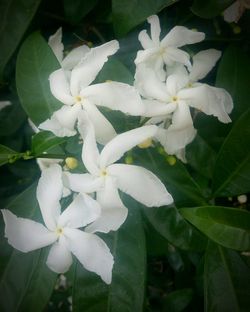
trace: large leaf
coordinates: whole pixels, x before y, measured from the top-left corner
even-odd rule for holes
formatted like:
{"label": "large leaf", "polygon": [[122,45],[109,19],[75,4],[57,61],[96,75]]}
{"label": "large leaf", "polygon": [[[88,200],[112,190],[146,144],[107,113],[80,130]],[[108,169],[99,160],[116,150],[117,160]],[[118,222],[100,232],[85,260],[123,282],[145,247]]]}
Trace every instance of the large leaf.
{"label": "large leaf", "polygon": [[145,239],[139,211],[133,206],[134,210],[129,213],[129,216],[124,225],[117,231],[110,235],[110,248],[115,260],[113,271],[112,282],[110,286],[105,285],[94,273],[87,272],[80,264],[77,264],[76,273],[73,289],[73,310],[89,312],[109,311],[118,312],[122,311],[126,312],[143,311],[145,272],[146,261],[145,260]]}
{"label": "large leaf", "polygon": [[189,208],[184,208],[180,209],[181,215],[211,239],[221,245],[228,248],[239,250],[250,250],[250,214],[248,211],[239,209],[216,206]]}
{"label": "large leaf", "polygon": [[165,7],[169,6],[175,3],[178,0],[150,0],[146,1],[140,0],[112,0],[112,8],[114,29],[117,36],[123,36],[134,27],[138,25],[145,20],[149,16],[159,12]]}
{"label": "large leaf", "polygon": [[215,167],[213,183],[214,196],[228,196],[240,194],[250,191],[250,129],[249,125],[250,121],[250,110],[247,111],[237,122],[232,129],[225,141],[218,155]]}
{"label": "large leaf", "polygon": [[17,59],[16,76],[17,90],[22,105],[27,114],[37,126],[43,121],[50,117],[53,112],[61,106],[59,101],[54,98],[50,91],[49,82],[48,78],[52,72],[60,67],[60,66],[54,54],[42,36],[38,33],[33,33],[26,39],[21,48]]}
{"label": "large leaf", "polygon": [[70,1],[72,0],[65,0],[63,1],[65,14],[67,18],[72,24],[76,24],[80,22],[82,18],[88,14],[95,6],[97,4],[98,0],[90,0],[86,1],[78,0]]}
{"label": "large leaf", "polygon": [[204,283],[205,311],[236,312],[245,312],[249,311],[250,302],[250,298],[249,294],[250,290],[249,284],[250,278],[250,269],[236,252],[224,248],[211,242],[208,245],[205,257],[204,278]]}
{"label": "large leaf", "polygon": [[168,294],[167,295],[166,299],[164,301],[164,311],[179,312],[181,312],[188,306],[191,301],[193,297],[193,290],[189,288],[184,289],[178,290],[177,290]]}
{"label": "large leaf", "polygon": [[0,80],[2,77],[4,68],[10,58],[15,50],[28,26],[36,11],[41,0],[1,0],[0,5],[1,18],[0,21],[0,44],[1,48],[0,61]]}
{"label": "large leaf", "polygon": [[194,0],[193,4],[191,8],[192,12],[197,15],[204,18],[212,18],[218,15],[228,7],[235,1],[233,0],[209,0],[205,1],[201,0]]}
{"label": "large leaf", "polygon": [[5,146],[0,144],[0,166],[1,166],[9,162],[9,161],[13,156],[18,155],[18,152],[15,151]]}
{"label": "large leaf", "polygon": [[[8,245],[5,239],[1,244],[1,271],[0,290],[1,294],[0,299],[0,310],[4,312],[15,311],[42,311],[50,298],[57,275],[48,269],[46,265],[47,250],[46,249],[28,253],[20,253]],[[35,194],[36,188],[36,184],[34,184],[26,190],[15,199],[6,207],[19,216],[26,217],[37,220],[41,219]]]}

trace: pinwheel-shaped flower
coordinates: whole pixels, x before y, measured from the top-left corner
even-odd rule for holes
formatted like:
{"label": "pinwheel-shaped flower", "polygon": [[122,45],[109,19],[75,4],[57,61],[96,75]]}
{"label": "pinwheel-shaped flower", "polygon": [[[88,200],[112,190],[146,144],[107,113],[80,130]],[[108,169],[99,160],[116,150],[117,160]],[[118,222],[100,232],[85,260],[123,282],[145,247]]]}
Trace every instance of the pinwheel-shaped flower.
{"label": "pinwheel-shaped flower", "polygon": [[117,41],[114,40],[90,50],[76,67],[71,71],[65,71],[62,69],[57,70],[50,75],[50,88],[53,95],[64,104],[62,108],[53,113],[52,117],[39,125],[40,129],[52,131],[56,136],[71,136],[76,134],[75,125],[78,115],[81,110],[85,110],[94,126],[97,139],[98,142],[104,144],[117,134],[111,124],[98,109],[97,106],[102,106],[113,110],[117,110],[134,115],[141,115],[143,112],[143,107],[140,96],[135,88],[124,83],[110,81],[98,84],[90,85],[94,80],[106,61],[107,57],[115,53],[118,49],[119,45]]}
{"label": "pinwheel-shaped flower", "polygon": [[57,273],[63,273],[67,271],[72,263],[72,257],[71,253],[75,255],[82,265],[88,270],[97,273],[108,285],[111,281],[111,275],[113,263],[113,257],[104,241],[94,234],[84,232],[78,229],[94,221],[99,217],[101,209],[97,201],[85,194],[79,194],[67,208],[61,213],[60,201],[63,189],[62,180],[62,171],[60,166],[55,164],[49,168],[44,170],[38,184],[37,192],[37,196],[45,226],[39,223],[29,219],[19,218],[8,210],[1,210],[4,218],[5,226],[5,235],[8,239],[9,244],[15,248],[23,252],[29,252],[52,244],[47,260],[47,264],[50,269]]}
{"label": "pinwheel-shaped flower", "polygon": [[187,66],[191,65],[190,61],[190,57],[188,53],[178,48],[188,44],[193,44],[202,41],[205,37],[205,33],[190,30],[185,27],[181,26],[176,26],[160,41],[160,34],[161,30],[158,16],[154,15],[148,18],[151,28],[151,39],[145,30],[141,31],[139,35],[139,40],[144,50],[138,51],[135,63],[137,65],[144,62],[151,63],[158,76],[165,79],[163,67],[164,63],[169,66],[173,65],[176,62],[181,63]]}
{"label": "pinwheel-shaped flower", "polygon": [[125,132],[118,135],[104,146],[100,154],[97,148],[94,131],[93,127],[89,123],[85,116],[82,114],[79,120],[79,131],[84,139],[82,154],[82,159],[85,166],[90,174],[77,174],[65,173],[65,182],[67,187],[76,192],[84,193],[97,191],[97,199],[103,209],[100,218],[87,227],[85,231],[93,232],[97,231],[106,232],[113,230],[117,230],[127,217],[127,209],[123,204],[119,196],[118,189],[134,198],[141,203],[149,207],[157,207],[170,204],[174,201],[164,185],[151,171],[139,166],[115,163],[118,160],[129,150],[135,146],[156,134],[157,126],[146,126]]}

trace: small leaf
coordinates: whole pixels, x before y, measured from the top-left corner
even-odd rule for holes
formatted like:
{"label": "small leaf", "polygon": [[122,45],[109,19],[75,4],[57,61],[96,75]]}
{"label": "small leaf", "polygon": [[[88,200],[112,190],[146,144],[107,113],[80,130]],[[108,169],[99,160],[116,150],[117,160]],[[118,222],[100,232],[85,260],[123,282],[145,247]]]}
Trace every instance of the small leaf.
{"label": "small leaf", "polygon": [[98,0],[90,0],[86,1],[78,0],[70,1],[72,0],[64,0],[63,2],[65,14],[68,20],[73,24],[78,24],[82,19],[84,17],[95,7],[98,2]]}
{"label": "small leaf", "polygon": [[38,7],[40,0],[1,0],[0,7],[1,16],[0,23],[0,44],[1,48],[0,61],[0,80],[1,80],[3,73],[4,68],[10,58],[14,52],[20,41],[23,35],[30,23]]}
{"label": "small leaf", "polygon": [[1,166],[9,162],[10,159],[14,156],[18,155],[19,153],[5,146],[0,144],[0,166]]}
{"label": "small leaf", "polygon": [[16,75],[17,90],[22,105],[26,113],[37,126],[51,116],[54,111],[58,109],[61,105],[51,93],[49,83],[49,75],[54,71],[60,67],[60,66],[54,54],[44,39],[39,33],[33,33],[26,39],[21,48],[17,58]]}
{"label": "small leaf", "polygon": [[183,208],[179,210],[183,217],[186,219],[212,240],[221,245],[228,248],[245,251],[250,249],[250,215],[249,211],[232,208],[216,206],[203,206],[205,207],[187,208]]}
{"label": "small leaf", "polygon": [[205,311],[240,312],[249,311],[250,301],[249,291],[250,291],[249,283],[250,277],[250,269],[236,252],[224,248],[210,241],[207,248],[205,256],[204,279],[204,283]]}
{"label": "small leaf", "polygon": [[219,0],[221,1],[215,0],[208,0],[204,2],[203,0],[194,0],[193,4],[191,8],[192,12],[200,17],[205,18],[212,18],[218,15],[222,12],[234,2],[234,0]]}
{"label": "small leaf", "polygon": [[249,192],[250,188],[250,129],[249,125],[250,121],[250,110],[248,110],[235,124],[231,131],[224,142],[219,152],[215,167],[214,173],[213,184],[214,196],[232,196]]}
{"label": "small leaf", "polygon": [[114,29],[117,36],[123,36],[130,31],[130,30],[144,21],[151,15],[155,14],[161,11],[162,9],[175,3],[178,0],[150,0],[146,1],[140,0],[112,0],[112,8]]}

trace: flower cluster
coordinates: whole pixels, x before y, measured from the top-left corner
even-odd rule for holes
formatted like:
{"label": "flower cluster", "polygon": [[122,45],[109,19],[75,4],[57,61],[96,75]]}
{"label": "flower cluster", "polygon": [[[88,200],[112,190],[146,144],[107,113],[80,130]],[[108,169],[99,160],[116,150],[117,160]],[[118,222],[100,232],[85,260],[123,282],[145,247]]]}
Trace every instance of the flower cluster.
{"label": "flower cluster", "polygon": [[[93,83],[104,64],[119,48],[119,43],[115,40],[94,48],[83,46],[74,49],[63,59],[62,29],[49,38],[49,43],[62,67],[51,73],[49,79],[51,92],[62,104],[61,108],[53,113],[49,118],[39,125],[40,130],[49,130],[59,137],[79,135],[83,142],[82,149],[82,162],[87,171],[75,173],[63,170],[59,160],[50,161],[45,165],[39,164],[42,172],[37,189],[37,198],[45,226],[32,220],[17,217],[8,210],[2,210],[5,223],[5,235],[12,246],[24,253],[47,246],[52,245],[48,255],[47,264],[50,269],[58,273],[67,272],[72,262],[72,253],[87,270],[96,272],[106,284],[111,282],[114,259],[106,243],[94,233],[101,232],[105,233],[118,230],[127,218],[128,210],[120,196],[120,192],[127,194],[147,207],[158,207],[171,204],[173,199],[162,182],[151,171],[139,166],[117,163],[131,148],[151,140],[159,141],[168,154],[174,154],[185,162],[185,148],[195,137],[196,131],[193,125],[191,108],[216,117],[223,123],[231,122],[229,116],[233,106],[231,97],[226,91],[200,82],[215,65],[221,55],[219,51],[212,49],[199,52],[191,58],[189,54],[180,48],[185,45],[200,42],[205,38],[204,34],[181,26],[176,26],[160,41],[160,22],[157,16],[148,17],[151,28],[151,38],[144,29],[138,36],[144,50],[138,51],[135,61],[136,67],[134,86],[114,81],[108,81],[101,83]],[[111,123],[100,111],[98,107],[105,107],[112,110],[118,110],[129,115],[143,117],[140,127],[118,134]],[[61,199],[70,194],[71,202],[65,210],[61,212]]]}

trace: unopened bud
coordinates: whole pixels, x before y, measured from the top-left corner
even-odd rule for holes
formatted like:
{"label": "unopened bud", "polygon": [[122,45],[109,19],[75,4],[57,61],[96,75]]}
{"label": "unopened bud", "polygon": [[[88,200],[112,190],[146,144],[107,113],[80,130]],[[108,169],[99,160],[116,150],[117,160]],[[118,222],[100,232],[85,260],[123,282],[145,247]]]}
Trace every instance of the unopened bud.
{"label": "unopened bud", "polygon": [[127,155],[125,158],[125,163],[128,164],[132,164],[133,162],[133,157],[131,155]]}
{"label": "unopened bud", "polygon": [[247,201],[247,197],[244,193],[243,195],[239,195],[237,198],[238,202],[241,204],[245,204]]}
{"label": "unopened bud", "polygon": [[176,161],[176,158],[173,156],[170,155],[166,157],[166,159],[170,166],[171,166],[175,165]]}
{"label": "unopened bud", "polygon": [[146,139],[146,140],[139,144],[138,145],[139,148],[147,148],[151,146],[152,144],[152,140],[153,139],[150,138]]}
{"label": "unopened bud", "polygon": [[67,157],[65,160],[66,166],[70,169],[74,169],[78,166],[78,162],[76,158],[72,157]]}
{"label": "unopened bud", "polygon": [[236,34],[236,35],[241,33],[241,27],[237,25],[233,25],[232,30],[233,28],[233,33]]}

